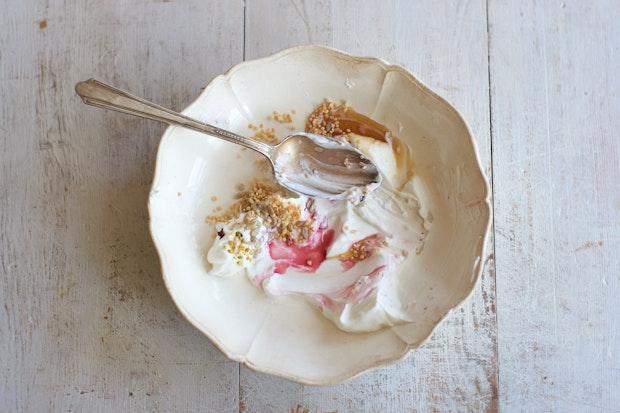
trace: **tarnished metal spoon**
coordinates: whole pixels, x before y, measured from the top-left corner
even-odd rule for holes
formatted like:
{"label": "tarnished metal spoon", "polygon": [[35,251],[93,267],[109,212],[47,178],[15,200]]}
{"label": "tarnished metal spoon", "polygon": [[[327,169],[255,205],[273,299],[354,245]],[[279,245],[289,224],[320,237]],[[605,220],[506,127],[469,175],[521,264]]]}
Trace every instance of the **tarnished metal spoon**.
{"label": "tarnished metal spoon", "polygon": [[268,158],[273,168],[276,179],[281,185],[295,192],[310,196],[336,200],[347,199],[355,203],[363,199],[366,194],[378,187],[381,181],[381,177],[375,165],[357,149],[345,142],[310,133],[296,132],[289,135],[278,144],[274,146],[238,135],[229,131],[207,124],[160,106],[94,79],[90,79],[76,84],[76,92],[86,104],[122,112],[187,128],[253,149]]}

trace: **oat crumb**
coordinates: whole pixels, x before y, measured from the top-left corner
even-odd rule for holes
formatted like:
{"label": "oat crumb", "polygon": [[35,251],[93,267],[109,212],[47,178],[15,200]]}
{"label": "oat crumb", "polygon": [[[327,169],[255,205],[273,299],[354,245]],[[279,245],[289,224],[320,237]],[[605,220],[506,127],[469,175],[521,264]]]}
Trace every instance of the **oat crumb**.
{"label": "oat crumb", "polygon": [[338,103],[328,99],[325,99],[320,105],[316,107],[312,113],[308,116],[306,124],[306,131],[330,137],[345,135],[347,132],[341,128],[340,119],[350,108],[344,101]]}
{"label": "oat crumb", "polygon": [[280,113],[277,111],[273,111],[271,115],[267,116],[268,120],[274,121],[280,123],[292,123],[293,121],[292,115],[289,113]]}
{"label": "oat crumb", "polygon": [[305,242],[313,232],[314,224],[312,219],[302,219],[299,207],[286,201],[284,197],[284,190],[279,186],[259,181],[255,181],[248,190],[242,190],[234,197],[238,200],[224,214],[209,216],[207,221],[215,223],[226,222],[244,213],[244,224],[251,230],[255,229],[262,223],[272,230],[276,239],[295,242]]}
{"label": "oat crumb", "polygon": [[261,124],[257,127],[251,123],[249,126],[251,130],[255,131],[254,135],[251,138],[255,140],[270,144],[277,144],[279,140],[276,135],[274,128],[265,128],[263,124]]}

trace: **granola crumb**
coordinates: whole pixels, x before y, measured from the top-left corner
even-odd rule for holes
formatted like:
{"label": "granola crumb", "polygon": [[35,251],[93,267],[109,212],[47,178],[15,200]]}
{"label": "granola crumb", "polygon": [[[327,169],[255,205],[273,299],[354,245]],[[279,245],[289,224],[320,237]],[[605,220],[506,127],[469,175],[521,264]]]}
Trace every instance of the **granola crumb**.
{"label": "granola crumb", "polygon": [[340,123],[340,119],[343,113],[345,113],[350,109],[346,102],[342,101],[338,103],[328,99],[325,99],[320,105],[316,107],[314,111],[308,116],[306,124],[306,131],[329,137],[339,136],[351,133],[341,129]]}
{"label": "granola crumb", "polygon": [[218,197],[214,195],[215,196],[212,196],[210,197],[211,201],[216,202],[218,199]]}
{"label": "granola crumb", "polygon": [[276,135],[274,128],[265,128],[262,123],[257,126],[253,124],[248,125],[248,128],[255,132],[251,138],[255,140],[270,144],[277,144],[279,140]]}
{"label": "granola crumb", "polygon": [[260,224],[259,220],[273,232],[275,239],[291,242],[305,242],[312,233],[314,223],[312,219],[301,219],[301,213],[299,207],[286,201],[283,197],[285,191],[278,186],[260,181],[255,181],[248,190],[243,190],[234,197],[238,200],[224,214],[209,216],[208,221],[214,223],[226,222],[244,213],[244,224],[251,230],[256,229]]}
{"label": "granola crumb", "polygon": [[348,260],[355,262],[363,261],[371,255],[372,255],[374,249],[377,245],[382,243],[382,241],[378,239],[376,235],[374,236],[370,236],[355,242],[351,246],[347,251],[337,256],[341,259]]}
{"label": "granola crumb", "polygon": [[293,121],[292,115],[289,113],[280,113],[277,111],[273,111],[272,114],[267,117],[268,120],[273,121],[280,123],[292,123]]}

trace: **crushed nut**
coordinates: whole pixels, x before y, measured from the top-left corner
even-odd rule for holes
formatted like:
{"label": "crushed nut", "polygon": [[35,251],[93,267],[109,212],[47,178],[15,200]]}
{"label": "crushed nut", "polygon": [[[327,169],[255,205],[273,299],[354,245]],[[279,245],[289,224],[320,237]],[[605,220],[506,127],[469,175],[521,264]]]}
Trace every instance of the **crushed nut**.
{"label": "crushed nut", "polygon": [[244,223],[250,230],[256,229],[260,224],[259,219],[273,231],[274,237],[276,239],[301,243],[306,241],[313,232],[313,222],[311,218],[305,220],[301,219],[301,213],[299,207],[286,201],[282,196],[284,192],[279,186],[258,181],[252,184],[250,189],[236,194],[236,201],[227,212],[221,215],[207,217],[209,222],[227,222],[245,212]]}
{"label": "crushed nut", "polygon": [[268,120],[274,121],[280,123],[291,123],[293,122],[292,115],[287,113],[280,113],[277,111],[273,111],[272,114],[267,117]]}
{"label": "crushed nut", "polygon": [[331,137],[344,135],[347,133],[340,128],[340,119],[343,113],[345,113],[349,110],[349,106],[344,102],[337,103],[326,98],[308,117],[306,124],[306,131],[317,134]]}
{"label": "crushed nut", "polygon": [[278,144],[278,139],[275,133],[275,128],[265,128],[262,123],[257,126],[254,124],[249,124],[247,127],[255,132],[252,139],[266,143],[271,144]]}

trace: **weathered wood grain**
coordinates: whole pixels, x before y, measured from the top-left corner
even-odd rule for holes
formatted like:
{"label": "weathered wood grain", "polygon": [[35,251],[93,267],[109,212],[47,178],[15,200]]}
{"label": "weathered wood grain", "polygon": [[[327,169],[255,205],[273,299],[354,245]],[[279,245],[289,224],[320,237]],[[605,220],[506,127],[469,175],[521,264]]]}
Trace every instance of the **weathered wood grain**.
{"label": "weathered wood grain", "polygon": [[0,18],[0,228],[0,411],[189,411],[193,410],[238,411],[238,364],[229,361],[178,313],[163,285],[157,257],[148,234],[146,204],[156,148],[164,126],[84,106],[74,94],[74,83],[94,75],[178,110],[187,105],[210,79],[243,58],[243,1],[144,2],[120,1],[14,1],[2,2]]}
{"label": "weathered wood grain", "polygon": [[489,4],[492,122],[496,241],[500,406],[507,411],[620,411],[620,184],[620,60],[618,56],[620,41],[620,4],[616,1],[493,1]]}
{"label": "weathered wood grain", "polygon": [[[0,411],[371,411],[525,410],[530,411],[618,411],[620,404],[620,165],[620,57],[620,6],[614,0],[548,2],[493,0],[486,1],[269,1],[265,0],[193,1],[87,1],[6,0],[0,9]],[[246,57],[250,60],[299,43],[323,43],[357,54],[380,56],[405,66],[458,107],[473,128],[488,177],[493,163],[497,269],[497,322],[495,301],[495,262],[491,238],[482,281],[466,305],[448,318],[427,344],[399,364],[330,388],[307,387],[256,373],[230,362],[180,316],[164,288],[157,258],[149,238],[145,206],[161,125],[83,106],[72,91],[75,82],[94,75],[179,110],[193,99],[209,79]]]}
{"label": "weathered wood grain", "polygon": [[[355,54],[378,56],[407,67],[433,88],[455,104],[472,126],[486,171],[490,177],[490,150],[486,6],[484,1],[459,2],[405,1],[324,2],[248,0],[246,7],[246,58],[259,57],[296,44],[318,43],[336,47]],[[397,365],[367,374],[342,385],[326,388],[316,388],[299,385],[242,368],[240,380],[241,410],[251,412],[276,411],[394,411],[426,411],[497,410],[497,376],[494,263],[490,239],[484,274],[473,296],[461,309],[450,315],[427,344]]]}

